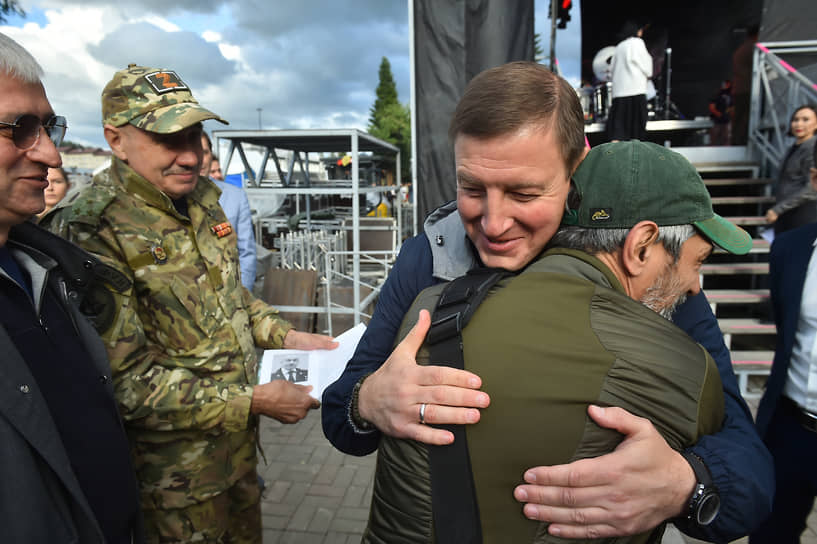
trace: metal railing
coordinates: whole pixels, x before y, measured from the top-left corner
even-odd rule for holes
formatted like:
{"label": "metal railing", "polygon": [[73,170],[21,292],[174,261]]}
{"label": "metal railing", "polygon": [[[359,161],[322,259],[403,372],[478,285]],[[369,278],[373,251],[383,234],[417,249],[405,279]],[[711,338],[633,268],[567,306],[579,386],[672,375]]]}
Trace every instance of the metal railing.
{"label": "metal railing", "polygon": [[753,60],[753,75],[749,124],[749,139],[750,153],[761,161],[761,171],[768,175],[770,171],[778,169],[793,141],[789,134],[789,120],[792,113],[797,106],[808,103],[817,103],[817,85],[780,56],[784,55],[789,58],[794,55],[814,55],[817,51],[817,41],[794,41],[756,43]]}

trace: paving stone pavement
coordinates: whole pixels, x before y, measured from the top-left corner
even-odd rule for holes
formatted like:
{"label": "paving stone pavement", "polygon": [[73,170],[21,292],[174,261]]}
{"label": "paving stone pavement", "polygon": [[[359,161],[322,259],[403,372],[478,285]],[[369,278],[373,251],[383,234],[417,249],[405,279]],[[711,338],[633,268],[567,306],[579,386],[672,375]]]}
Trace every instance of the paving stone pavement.
{"label": "paving stone pavement", "polygon": [[264,417],[261,426],[261,441],[268,464],[260,459],[258,471],[267,484],[262,503],[263,544],[359,544],[368,517],[376,455],[361,457],[345,455],[332,447],[322,432],[319,411],[312,411],[305,419],[295,425],[285,425]]}
{"label": "paving stone pavement", "polygon": [[[312,411],[305,419],[295,425],[284,425],[267,418],[262,418],[261,440],[268,464],[260,461],[258,469],[267,486],[262,502],[263,544],[358,544],[366,524],[372,491],[372,479],[376,458],[375,454],[364,457],[349,456],[335,450],[324,436],[321,427],[319,411]],[[808,528],[801,539],[801,544],[817,544],[817,511],[813,511],[808,521]],[[701,542],[676,533],[667,536],[663,544],[696,544]],[[735,540],[733,544],[748,544],[748,538]]]}

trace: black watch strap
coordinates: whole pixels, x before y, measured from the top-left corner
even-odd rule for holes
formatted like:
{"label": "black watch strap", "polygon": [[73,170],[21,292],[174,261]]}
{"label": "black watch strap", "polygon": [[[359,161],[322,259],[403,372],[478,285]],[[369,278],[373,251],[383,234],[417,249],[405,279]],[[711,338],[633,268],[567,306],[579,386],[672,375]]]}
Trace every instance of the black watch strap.
{"label": "black watch strap", "polygon": [[689,501],[688,510],[686,520],[694,525],[703,526],[709,525],[716,517],[720,508],[720,498],[709,469],[698,455],[690,451],[680,453],[690,465],[696,477],[696,483]]}
{"label": "black watch strap", "polygon": [[690,465],[694,472],[698,482],[708,487],[713,487],[714,483],[710,472],[700,456],[690,451],[683,451],[685,452],[680,452],[682,456]]}

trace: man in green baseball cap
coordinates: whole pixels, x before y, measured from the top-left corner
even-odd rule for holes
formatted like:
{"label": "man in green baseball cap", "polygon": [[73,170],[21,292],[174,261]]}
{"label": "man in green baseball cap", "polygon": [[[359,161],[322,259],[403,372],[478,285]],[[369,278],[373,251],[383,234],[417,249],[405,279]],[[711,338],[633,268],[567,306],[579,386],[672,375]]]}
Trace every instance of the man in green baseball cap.
{"label": "man in green baseball cap", "polygon": [[67,208],[50,219],[51,227],[126,275],[134,286],[112,293],[117,310],[98,324],[110,356],[116,397],[127,429],[139,483],[148,542],[261,542],[260,492],[256,470],[256,442],[259,414],[287,423],[295,423],[321,404],[309,394],[312,388],[279,379],[257,386],[257,348],[331,349],[337,345],[330,337],[297,331],[272,308],[242,287],[235,226],[230,224],[218,202],[220,191],[208,178],[201,176],[203,120],[227,121],[196,102],[189,87],[175,71],[131,65],[115,74],[101,94],[104,134],[114,155],[109,168]]}
{"label": "man in green baseball cap", "polygon": [[[753,242],[747,232],[714,213],[708,191],[696,169],[682,155],[653,143],[632,140],[601,145],[591,150],[572,176],[573,187],[560,229],[551,241],[551,245],[579,249],[601,257],[628,287],[641,285],[638,265],[648,266],[650,253],[660,247],[662,229],[668,232],[670,227],[682,234],[672,242],[662,244],[674,259],[663,272],[671,275],[681,297],[669,307],[649,306],[667,316],[672,313],[672,309],[683,301],[687,292],[696,293],[700,291],[698,276],[700,265],[711,252],[714,244],[733,254],[741,255],[749,252]],[[635,251],[631,256],[625,250],[631,247]],[[652,286],[649,290],[654,297],[656,287]],[[641,257],[634,262],[629,257]],[[693,255],[694,261],[684,260]]]}
{"label": "man in green baseball cap", "polygon": [[709,240],[733,254],[746,254],[751,248],[752,242],[748,233],[714,213],[708,191],[696,169],[680,154],[652,143],[634,140],[599,146],[589,152],[572,178],[579,206],[568,211],[563,218],[563,224],[591,228],[630,228],[643,220],[652,220],[659,226],[692,225]]}
{"label": "man in green baseball cap", "polygon": [[[405,338],[421,310],[434,310],[433,322],[446,322],[446,307],[462,308],[478,302],[481,289],[488,294],[460,334],[464,369],[482,377],[482,389],[491,396],[491,403],[467,430],[467,458],[446,458],[447,467],[469,465],[479,519],[457,516],[453,533],[464,533],[476,522],[484,542],[563,542],[547,533],[547,526],[523,517],[506,494],[534,464],[559,465],[612,452],[624,436],[596,425],[587,416],[588,405],[621,408],[650,421],[669,445],[690,462],[696,481],[686,507],[674,522],[688,529],[709,526],[719,514],[720,495],[707,466],[686,448],[721,428],[725,416],[722,383],[712,356],[669,320],[674,308],[689,295],[700,292],[699,269],[716,244],[734,254],[748,253],[752,241],[746,232],[714,214],[706,187],[692,165],[682,155],[650,143],[630,141],[607,144],[591,149],[572,176],[573,188],[562,224],[546,252],[510,279],[501,280],[492,290],[482,275],[476,283],[467,276],[423,290],[407,313],[397,340]],[[408,540],[423,542],[442,513],[433,499],[439,476],[430,454],[420,454],[414,442],[383,435],[380,441],[371,512],[364,542]],[[416,353],[419,364],[436,364],[442,355],[430,341]],[[619,542],[640,543],[660,540],[663,524],[644,533],[620,538]],[[456,299],[460,293],[468,293],[469,303]]]}

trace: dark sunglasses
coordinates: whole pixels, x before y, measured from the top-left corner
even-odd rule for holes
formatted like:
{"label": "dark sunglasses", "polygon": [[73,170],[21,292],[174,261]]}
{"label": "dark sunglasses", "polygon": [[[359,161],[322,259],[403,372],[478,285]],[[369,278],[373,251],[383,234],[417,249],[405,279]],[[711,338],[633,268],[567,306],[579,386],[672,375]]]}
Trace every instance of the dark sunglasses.
{"label": "dark sunglasses", "polygon": [[7,128],[12,128],[12,140],[16,147],[21,150],[27,150],[32,148],[38,143],[40,134],[40,127],[44,128],[48,136],[57,148],[60,146],[67,129],[67,122],[65,117],[52,115],[46,122],[42,122],[36,115],[30,114],[24,114],[17,118],[14,123],[9,123],[0,121],[0,129]]}

